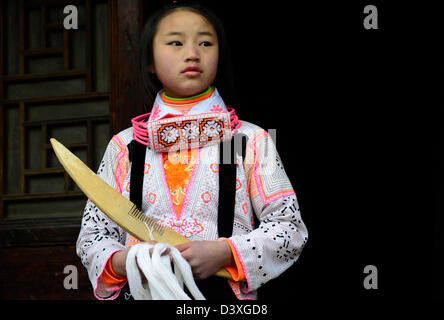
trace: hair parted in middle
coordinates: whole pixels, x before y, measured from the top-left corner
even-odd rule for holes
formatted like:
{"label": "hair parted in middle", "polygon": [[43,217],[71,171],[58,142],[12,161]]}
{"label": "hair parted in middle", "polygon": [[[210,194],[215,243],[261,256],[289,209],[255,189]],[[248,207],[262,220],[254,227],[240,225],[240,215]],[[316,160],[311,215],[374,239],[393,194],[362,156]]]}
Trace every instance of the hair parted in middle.
{"label": "hair parted in middle", "polygon": [[146,95],[146,106],[148,110],[152,108],[157,94],[162,89],[162,85],[156,75],[148,71],[148,67],[154,64],[153,51],[153,40],[156,34],[159,23],[163,18],[177,10],[188,10],[201,15],[211,23],[217,34],[219,46],[219,52],[218,69],[216,77],[212,85],[217,88],[226,105],[234,107],[236,102],[234,80],[230,51],[223,25],[219,18],[207,8],[196,2],[185,2],[172,2],[155,11],[148,19],[144,26],[141,37],[140,44],[141,48],[140,63],[140,69],[143,87]]}

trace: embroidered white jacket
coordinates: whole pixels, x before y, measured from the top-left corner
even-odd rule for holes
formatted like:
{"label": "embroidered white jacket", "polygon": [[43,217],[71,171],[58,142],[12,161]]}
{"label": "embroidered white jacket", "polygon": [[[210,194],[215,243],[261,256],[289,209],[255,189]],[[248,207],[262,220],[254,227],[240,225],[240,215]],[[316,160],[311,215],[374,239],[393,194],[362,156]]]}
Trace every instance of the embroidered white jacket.
{"label": "embroidered white jacket", "polygon": [[[233,234],[229,239],[235,248],[242,265],[246,280],[241,282],[229,281],[234,292],[239,299],[257,299],[257,289],[289,268],[298,258],[308,238],[308,232],[302,220],[296,196],[271,138],[264,129],[242,120],[238,132],[248,136],[245,159],[238,158]],[[143,184],[142,210],[145,214],[170,227],[192,240],[215,240],[219,238],[217,229],[219,145],[218,144],[199,148],[199,155],[193,170],[180,217],[177,217],[171,201],[162,163],[162,154],[147,148]],[[126,248],[129,235],[111,220],[89,200],[85,208],[77,244],[77,253],[88,272],[93,288],[95,297],[99,299],[115,299],[124,285],[112,287],[105,285],[100,278],[108,259],[115,252]],[[127,145],[133,140],[133,128],[129,128],[114,136],[108,145],[98,170],[98,175],[124,196],[129,198],[130,178],[131,165]],[[177,110],[163,105],[157,113],[158,119],[163,115],[172,114],[178,115]],[[198,104],[192,108],[188,114],[205,112],[205,106]],[[260,225],[254,229],[253,214],[259,219]]]}

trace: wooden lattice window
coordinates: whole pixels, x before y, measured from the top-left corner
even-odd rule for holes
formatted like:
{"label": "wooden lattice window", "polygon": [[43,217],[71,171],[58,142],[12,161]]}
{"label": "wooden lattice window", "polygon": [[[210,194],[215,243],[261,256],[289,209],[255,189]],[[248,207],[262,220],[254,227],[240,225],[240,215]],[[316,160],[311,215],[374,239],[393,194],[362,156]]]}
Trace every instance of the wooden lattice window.
{"label": "wooden lattice window", "polygon": [[[0,17],[0,100],[0,219],[39,218],[57,216],[80,216],[85,203],[85,197],[70,179],[57,160],[49,143],[49,138],[54,137],[63,143],[95,171],[110,137],[110,111],[109,40],[109,14],[108,1],[3,0],[0,4],[2,13]],[[63,26],[63,8],[69,4],[78,8],[78,29],[65,30]]]}

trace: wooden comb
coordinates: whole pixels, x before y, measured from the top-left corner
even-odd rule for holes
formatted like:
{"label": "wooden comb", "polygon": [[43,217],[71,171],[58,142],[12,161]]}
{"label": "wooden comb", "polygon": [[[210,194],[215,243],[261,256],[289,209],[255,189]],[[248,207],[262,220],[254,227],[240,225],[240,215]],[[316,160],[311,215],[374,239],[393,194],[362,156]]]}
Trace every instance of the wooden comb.
{"label": "wooden comb", "polygon": [[[89,199],[103,212],[112,220],[126,231],[142,241],[148,241],[153,239],[159,242],[168,243],[174,246],[190,241],[190,240],[166,226],[161,225],[152,218],[148,217],[135,206],[135,204],[123,196],[92,171],[86,165],[59,142],[55,139],[51,137],[50,141],[57,157],[67,172]],[[228,271],[224,269],[220,269],[215,275],[228,279],[232,279]]]}

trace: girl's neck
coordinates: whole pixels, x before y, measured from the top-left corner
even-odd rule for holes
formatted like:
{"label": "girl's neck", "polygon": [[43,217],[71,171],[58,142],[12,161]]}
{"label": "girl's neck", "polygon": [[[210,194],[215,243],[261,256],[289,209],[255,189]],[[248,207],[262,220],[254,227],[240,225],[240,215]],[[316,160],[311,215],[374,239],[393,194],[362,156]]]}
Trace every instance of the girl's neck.
{"label": "girl's neck", "polygon": [[166,95],[164,90],[161,94],[161,98],[164,103],[169,106],[176,109],[176,110],[181,111],[184,115],[187,114],[190,109],[198,103],[210,97],[214,90],[212,87],[208,87],[205,91],[196,95],[190,97],[182,98],[173,98]]}
{"label": "girl's neck", "polygon": [[[189,97],[180,97],[182,98],[172,97],[168,96],[164,90],[162,93],[162,98],[164,98],[168,100],[173,102],[177,102],[178,104],[182,104],[188,102],[186,101],[198,99],[205,95],[205,96],[212,93],[213,90],[211,86],[210,85],[207,89],[200,93]],[[202,99],[199,100],[202,100],[206,98],[206,97]]]}

